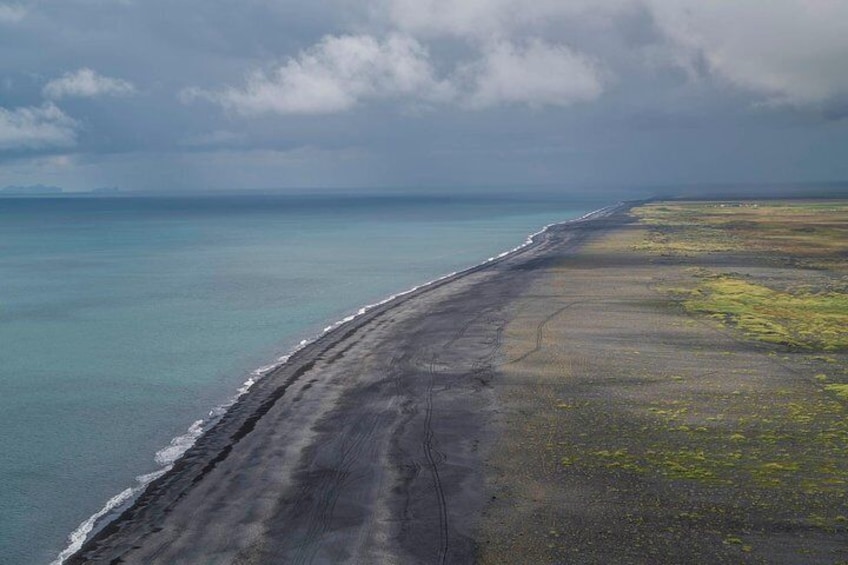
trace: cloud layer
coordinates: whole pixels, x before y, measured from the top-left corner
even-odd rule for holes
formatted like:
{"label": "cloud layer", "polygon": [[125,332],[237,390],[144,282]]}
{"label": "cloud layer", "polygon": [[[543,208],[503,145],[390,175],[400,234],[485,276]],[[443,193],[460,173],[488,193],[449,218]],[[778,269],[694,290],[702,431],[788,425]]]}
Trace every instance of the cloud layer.
{"label": "cloud layer", "polygon": [[88,68],[82,68],[76,71],[65,73],[62,77],[52,80],[46,84],[42,93],[48,98],[55,100],[68,97],[91,98],[103,96],[125,96],[135,93],[135,86],[127,81],[120,79],[105,77]]}
{"label": "cloud layer", "polygon": [[76,137],[77,122],[65,114],[53,104],[49,103],[39,107],[24,107],[11,110],[0,107],[0,148],[4,150],[26,148],[35,149],[55,147],[65,147],[74,145]]}
{"label": "cloud layer", "polygon": [[[261,152],[265,182],[249,177],[251,186],[295,185],[300,182],[382,184],[533,182],[597,179],[659,182],[663,179],[848,178],[848,33],[848,3],[838,0],[714,0],[328,0],[321,2],[194,0],[76,0],[48,1],[0,0],[0,101],[3,150],[0,177],[26,170],[38,175],[36,160],[65,148],[74,158],[62,172],[76,170],[105,186],[122,181],[95,175],[122,170],[138,186],[148,183],[157,158],[161,183],[232,186],[246,182],[235,156],[251,164],[250,152]],[[337,155],[335,167],[322,167],[317,157],[302,167],[282,158],[272,174],[274,155],[298,155],[303,147],[325,160]],[[211,177],[187,163],[209,163],[228,150],[231,173],[222,164]],[[6,178],[6,184],[37,184],[38,178]]]}
{"label": "cloud layer", "polygon": [[618,14],[637,5],[637,0],[536,0],[529,2],[518,0],[383,0],[378,3],[380,17],[388,19],[389,24],[412,34],[433,37],[449,35],[469,39],[485,40],[510,38],[519,35],[536,34],[551,24],[557,25],[567,20],[579,20],[581,24],[593,26],[607,22]]}
{"label": "cloud layer", "polygon": [[601,74],[594,62],[585,56],[574,52],[566,46],[547,44],[539,40],[531,40],[526,46],[516,46],[507,42],[500,42],[488,47],[485,57],[470,67],[470,71],[474,76],[474,88],[470,96],[471,105],[479,107],[490,107],[508,103],[525,104],[532,107],[549,106],[566,106],[576,102],[588,101],[600,96],[603,90]]}
{"label": "cloud layer", "polygon": [[442,77],[437,77],[428,49],[414,38],[394,33],[383,41],[368,35],[325,37],[316,45],[269,72],[253,71],[243,86],[234,86],[218,91],[207,91],[194,88],[183,91],[184,102],[199,98],[215,102],[238,114],[249,116],[267,113],[288,114],[328,114],[349,110],[364,102],[392,99],[415,103],[436,104],[452,103],[471,108],[487,108],[505,104],[521,104],[533,107],[564,106],[598,97],[603,91],[601,73],[594,61],[562,45],[549,44],[536,39],[519,46],[503,41],[488,45],[471,62],[458,64]]}
{"label": "cloud layer", "polygon": [[426,99],[436,99],[447,95],[446,86],[435,80],[426,49],[412,38],[394,35],[381,42],[368,35],[348,35],[339,37],[327,36],[316,45],[268,73],[257,71],[251,73],[244,87],[232,87],[219,92],[186,91],[184,98],[200,97],[210,99],[239,114],[252,115],[265,113],[294,114],[321,114],[349,110],[363,101],[408,96]]}
{"label": "cloud layer", "polygon": [[[754,2],[703,2],[696,0],[637,0],[575,1],[539,0],[530,4],[516,0],[373,0],[372,24],[389,30],[388,35],[368,34],[328,36],[283,64],[266,71],[253,70],[245,83],[209,91],[196,89],[186,91],[213,100],[240,114],[321,114],[347,111],[369,101],[392,99],[417,104],[421,102],[449,102],[469,108],[491,108],[499,105],[560,106],[597,99],[617,76],[640,72],[647,76],[663,67],[683,69],[696,80],[703,80],[705,71],[717,80],[760,96],[761,102],[798,105],[819,104],[848,94],[848,74],[841,70],[848,57],[848,37],[841,22],[848,21],[848,4],[829,0],[777,0],[766,9]],[[621,32],[628,20],[641,21],[643,41],[610,40]],[[449,51],[450,57],[430,55],[448,39],[461,47]],[[614,68],[625,60],[627,68]],[[610,52],[612,44],[621,52]]]}
{"label": "cloud layer", "polygon": [[0,24],[16,24],[23,20],[26,15],[27,11],[25,7],[19,4],[10,4],[0,3]]}
{"label": "cloud layer", "polygon": [[819,103],[837,95],[848,93],[848,74],[845,70],[848,59],[848,34],[845,23],[848,19],[848,3],[837,0],[776,0],[765,6],[756,2],[705,2],[694,0],[661,1],[651,0],[650,5],[657,24],[681,51],[692,57],[703,57],[712,71],[735,85],[758,92],[772,102],[798,104]]}

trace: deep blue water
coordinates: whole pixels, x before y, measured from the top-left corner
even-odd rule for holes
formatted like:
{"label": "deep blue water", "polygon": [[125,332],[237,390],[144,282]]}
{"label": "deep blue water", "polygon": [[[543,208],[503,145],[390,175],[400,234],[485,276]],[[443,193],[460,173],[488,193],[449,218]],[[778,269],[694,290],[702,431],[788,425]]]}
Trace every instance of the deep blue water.
{"label": "deep blue water", "polygon": [[49,563],[68,545],[68,535],[118,493],[137,484],[136,477],[162,469],[153,456],[217,406],[229,401],[255,368],[268,364],[325,326],[391,294],[479,262],[522,243],[528,234],[547,224],[575,217],[609,202],[545,198],[386,196],[244,196],[189,198],[0,198],[0,454],[0,551],[3,563]]}

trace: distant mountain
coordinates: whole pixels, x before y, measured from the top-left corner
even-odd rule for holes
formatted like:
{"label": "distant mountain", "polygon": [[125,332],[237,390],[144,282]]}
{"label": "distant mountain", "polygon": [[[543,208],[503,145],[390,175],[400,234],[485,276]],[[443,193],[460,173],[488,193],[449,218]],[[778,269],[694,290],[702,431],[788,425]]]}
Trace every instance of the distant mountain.
{"label": "distant mountain", "polygon": [[36,195],[59,194],[63,193],[63,189],[55,186],[50,186],[39,184],[34,185],[22,186],[7,186],[1,189],[0,188],[0,193],[15,195]]}

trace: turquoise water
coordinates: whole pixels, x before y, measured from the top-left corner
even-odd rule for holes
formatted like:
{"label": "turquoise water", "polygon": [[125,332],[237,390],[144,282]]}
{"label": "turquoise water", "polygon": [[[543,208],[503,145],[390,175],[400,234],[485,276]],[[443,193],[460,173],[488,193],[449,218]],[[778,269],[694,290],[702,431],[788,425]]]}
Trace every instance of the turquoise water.
{"label": "turquoise water", "polygon": [[409,196],[315,197],[289,196],[185,198],[72,198],[0,199],[0,454],[0,551],[3,563],[50,563],[68,544],[68,535],[118,493],[139,484],[135,477],[160,470],[168,453],[155,454],[216,407],[228,402],[255,368],[267,365],[325,326],[391,294],[479,262],[522,243],[528,234],[549,223],[575,217],[608,202],[545,199],[463,198]]}

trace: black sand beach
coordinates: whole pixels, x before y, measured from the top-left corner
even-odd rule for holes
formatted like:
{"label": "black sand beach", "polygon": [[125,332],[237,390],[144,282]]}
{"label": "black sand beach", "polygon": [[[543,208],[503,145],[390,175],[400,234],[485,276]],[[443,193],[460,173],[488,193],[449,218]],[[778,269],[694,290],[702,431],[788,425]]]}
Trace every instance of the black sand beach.
{"label": "black sand beach", "polygon": [[474,561],[478,550],[474,532],[485,504],[483,462],[497,437],[492,426],[497,404],[492,384],[508,307],[555,257],[579,246],[589,235],[626,221],[626,205],[617,205],[581,220],[554,226],[518,252],[398,298],[321,337],[259,383],[162,478],[151,484],[135,505],[88,542],[68,563],[326,563],[330,562],[391,563],[457,563]]}
{"label": "black sand beach", "polygon": [[69,563],[670,563],[848,563],[848,331],[846,203],[710,203],[617,205],[586,219],[553,226],[518,252],[398,298],[326,334],[255,386],[167,475],[152,484],[132,508],[87,543]]}

